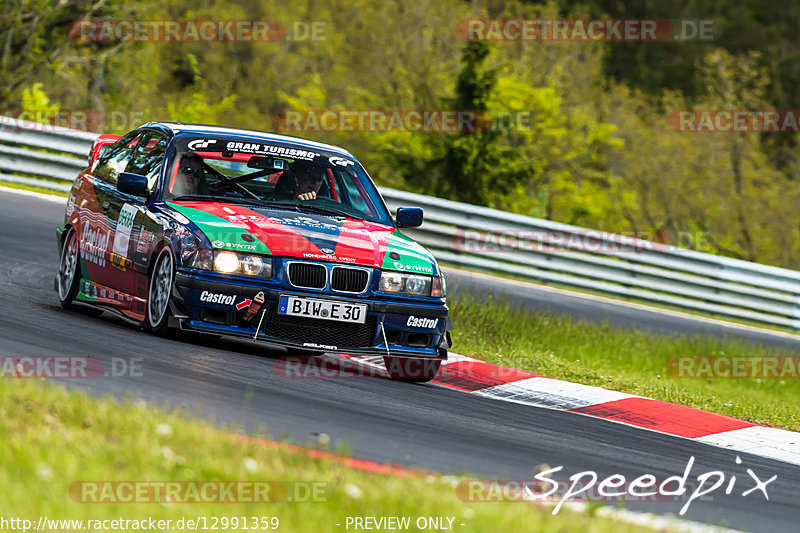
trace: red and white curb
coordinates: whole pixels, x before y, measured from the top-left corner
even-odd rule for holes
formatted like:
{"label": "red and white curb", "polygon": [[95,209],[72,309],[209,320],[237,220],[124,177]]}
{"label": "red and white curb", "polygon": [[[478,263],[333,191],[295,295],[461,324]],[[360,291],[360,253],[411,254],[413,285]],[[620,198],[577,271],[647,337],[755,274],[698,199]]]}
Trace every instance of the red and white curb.
{"label": "red and white curb", "polygon": [[[499,400],[591,416],[631,426],[689,439],[719,447],[800,465],[800,433],[760,425],[699,409],[591,386],[555,379],[529,372],[491,364],[451,352],[432,384]],[[382,357],[357,357],[360,363],[383,368]]]}

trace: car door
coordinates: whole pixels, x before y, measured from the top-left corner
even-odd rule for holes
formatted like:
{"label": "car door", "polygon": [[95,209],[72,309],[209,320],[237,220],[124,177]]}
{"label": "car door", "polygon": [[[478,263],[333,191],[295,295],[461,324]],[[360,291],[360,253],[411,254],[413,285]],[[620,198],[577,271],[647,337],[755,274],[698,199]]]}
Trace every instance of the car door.
{"label": "car door", "polygon": [[139,139],[123,171],[143,175],[148,178],[149,193],[141,197],[129,195],[114,188],[107,192],[107,213],[112,223],[112,232],[113,238],[109,253],[109,266],[115,270],[112,287],[123,294],[124,302],[118,305],[130,313],[131,318],[143,319],[148,286],[147,273],[148,262],[146,253],[141,252],[151,244],[156,231],[157,224],[148,211],[146,203],[150,193],[154,192],[162,166],[167,144],[167,136],[155,131],[146,131]]}
{"label": "car door", "polygon": [[[124,283],[118,255],[115,251],[120,249],[120,244],[117,239],[117,233],[122,207],[118,200],[117,179],[120,173],[125,171],[136,147],[144,136],[144,132],[134,131],[123,137],[116,143],[108,148],[99,158],[92,173],[94,200],[82,217],[82,250],[90,253],[82,253],[87,270],[94,285],[94,295],[98,302],[120,308],[130,307],[130,301],[122,294]],[[125,233],[131,208],[127,208],[121,234]]]}

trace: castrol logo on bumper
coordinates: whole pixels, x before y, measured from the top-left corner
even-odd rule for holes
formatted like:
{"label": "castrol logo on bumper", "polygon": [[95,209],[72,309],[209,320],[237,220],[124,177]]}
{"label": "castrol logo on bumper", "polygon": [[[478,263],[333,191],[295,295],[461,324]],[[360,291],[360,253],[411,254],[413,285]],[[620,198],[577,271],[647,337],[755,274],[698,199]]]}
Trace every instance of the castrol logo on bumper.
{"label": "castrol logo on bumper", "polygon": [[223,305],[232,305],[235,303],[236,297],[235,295],[228,295],[206,291],[203,291],[200,296],[200,301],[206,303],[211,303]]}
{"label": "castrol logo on bumper", "polygon": [[438,324],[438,318],[430,318],[416,317],[412,315],[408,317],[406,324],[407,326],[412,327],[425,328],[429,329],[436,328]]}

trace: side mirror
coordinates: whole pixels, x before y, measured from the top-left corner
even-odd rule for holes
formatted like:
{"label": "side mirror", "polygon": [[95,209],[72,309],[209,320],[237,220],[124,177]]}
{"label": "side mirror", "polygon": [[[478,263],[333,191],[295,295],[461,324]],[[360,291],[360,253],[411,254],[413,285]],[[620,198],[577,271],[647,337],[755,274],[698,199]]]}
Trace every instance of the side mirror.
{"label": "side mirror", "polygon": [[123,193],[135,196],[144,196],[148,193],[147,184],[147,178],[142,175],[124,172],[119,174],[117,182],[117,190]]}
{"label": "side mirror", "polygon": [[423,221],[423,210],[420,208],[407,208],[401,207],[397,209],[395,220],[398,227],[418,227],[422,225]]}

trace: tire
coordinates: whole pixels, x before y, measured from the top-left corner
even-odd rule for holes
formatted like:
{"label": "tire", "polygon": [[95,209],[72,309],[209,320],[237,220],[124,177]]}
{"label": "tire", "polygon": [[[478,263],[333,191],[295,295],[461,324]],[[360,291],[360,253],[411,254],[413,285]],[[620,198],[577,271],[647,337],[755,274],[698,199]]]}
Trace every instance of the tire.
{"label": "tire", "polygon": [[428,382],[435,378],[441,366],[442,360],[431,358],[415,358],[383,356],[384,362],[387,372],[392,380],[416,383],[423,383]]}
{"label": "tire", "polygon": [[168,325],[171,312],[169,304],[171,299],[174,276],[174,262],[172,250],[165,247],[159,253],[150,277],[148,294],[146,326],[155,334],[159,336],[167,336],[169,332]]}
{"label": "tire", "polygon": [[80,255],[77,234],[74,228],[70,228],[64,240],[59,265],[59,271],[56,280],[56,286],[59,298],[60,305],[65,309],[71,310],[75,309],[73,303],[78,293],[80,277],[79,273],[80,267]]}

